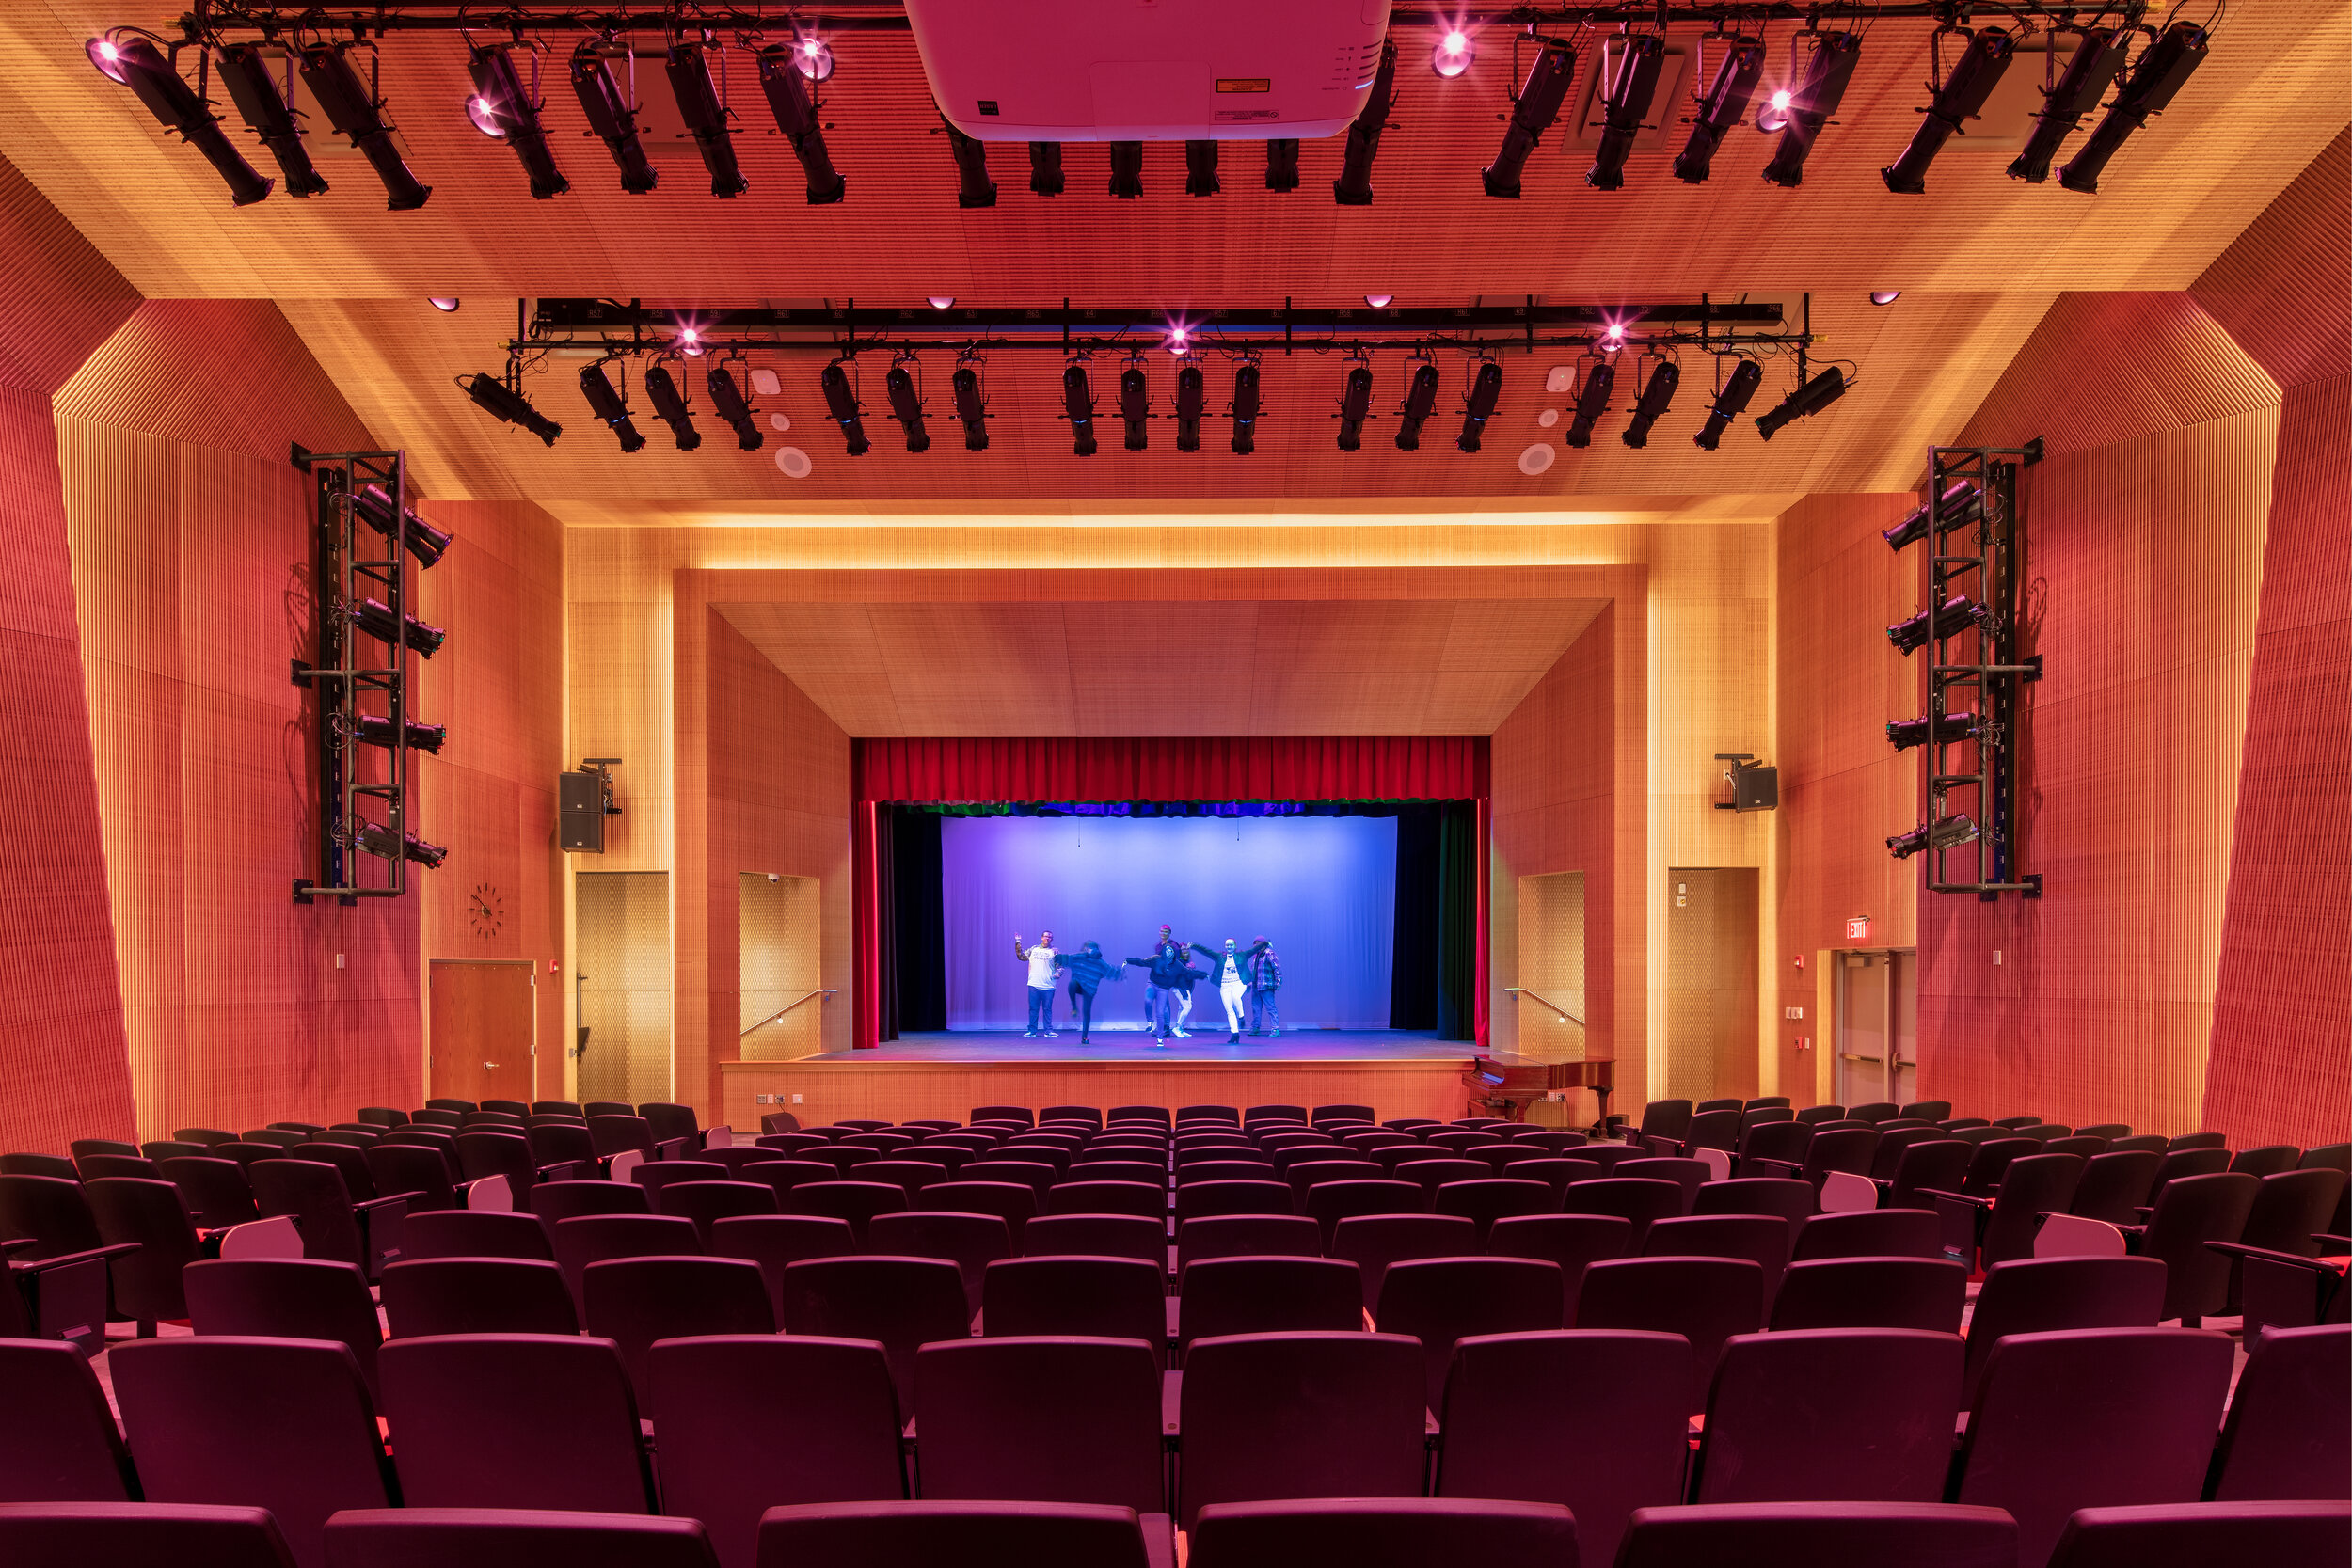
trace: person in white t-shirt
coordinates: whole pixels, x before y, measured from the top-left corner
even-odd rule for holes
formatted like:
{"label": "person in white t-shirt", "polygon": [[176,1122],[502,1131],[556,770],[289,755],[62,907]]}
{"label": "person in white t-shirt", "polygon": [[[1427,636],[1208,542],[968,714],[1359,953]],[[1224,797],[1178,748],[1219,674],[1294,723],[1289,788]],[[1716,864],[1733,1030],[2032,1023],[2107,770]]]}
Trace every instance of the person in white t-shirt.
{"label": "person in white t-shirt", "polygon": [[1058,1037],[1057,1032],[1052,1027],[1057,955],[1052,944],[1052,932],[1043,931],[1037,944],[1025,946],[1019,934],[1014,936],[1016,957],[1027,964],[1028,1019],[1025,1038]]}
{"label": "person in white t-shirt", "polygon": [[1262,937],[1250,949],[1241,951],[1232,938],[1227,938],[1220,952],[1194,942],[1192,948],[1210,959],[1210,976],[1217,984],[1229,1024],[1229,1044],[1239,1043],[1244,1018],[1244,1003],[1248,991],[1252,960],[1267,944]]}

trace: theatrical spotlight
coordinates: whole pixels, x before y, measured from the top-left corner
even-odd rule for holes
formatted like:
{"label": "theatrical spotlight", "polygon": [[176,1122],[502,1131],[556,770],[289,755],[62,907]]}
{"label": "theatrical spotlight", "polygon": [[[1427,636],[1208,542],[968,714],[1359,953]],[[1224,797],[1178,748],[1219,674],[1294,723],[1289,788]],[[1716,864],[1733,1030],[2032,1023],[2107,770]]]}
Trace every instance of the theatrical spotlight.
{"label": "theatrical spotlight", "polygon": [[2188,22],[2175,22],[2146,47],[2081,150],[2058,174],[2061,187],[2082,194],[2096,194],[2099,176],[2125,140],[2152,117],[2165,109],[2204,59],[2210,37],[2203,28]]}
{"label": "theatrical spotlight", "polygon": [[329,183],[317,172],[303,144],[302,134],[278,81],[271,74],[271,60],[253,45],[240,44],[222,48],[215,57],[215,65],[246,125],[269,150],[284,175],[288,194],[301,198],[327,191]]}
{"label": "theatrical spotlight", "polygon": [[1860,39],[1853,33],[1829,33],[1816,37],[1804,83],[1791,96],[1786,107],[1787,120],[1774,154],[1763,171],[1764,180],[1789,189],[1802,184],[1804,166],[1815,139],[1838,108],[1858,60]]}
{"label": "theatrical spotlight", "polygon": [[91,40],[85,48],[94,66],[109,78],[131,88],[159,122],[177,132],[201,153],[229,185],[234,206],[249,205],[265,199],[276,182],[259,174],[230,143],[202,99],[179,76],[170,62],[146,39],[130,33],[117,33]]}
{"label": "theatrical spotlight", "polygon": [[1744,119],[1755,88],[1766,61],[1766,50],[1760,41],[1735,38],[1691,121],[1692,129],[1684,149],[1675,159],[1672,169],[1677,178],[1688,183],[1705,182],[1711,171],[1711,160],[1727,131]]}
{"label": "theatrical spotlight", "polygon": [[1208,197],[1219,194],[1221,189],[1217,175],[1219,145],[1215,139],[1195,139],[1184,142],[1186,171],[1185,195],[1192,197]]}
{"label": "theatrical spotlight", "polygon": [[909,453],[920,453],[929,451],[931,442],[924,422],[925,410],[909,358],[901,358],[892,364],[885,376],[886,396],[894,417],[902,427]]}
{"label": "theatrical spotlight", "polygon": [[1960,480],[1947,487],[1938,507],[1921,506],[1906,515],[1902,522],[1881,531],[1890,548],[1898,551],[1930,536],[1933,524],[1939,520],[1947,527],[1975,521],[1981,516],[1982,495],[1973,481]]}
{"label": "theatrical spotlight", "polygon": [[722,420],[732,427],[738,436],[739,449],[745,451],[759,451],[764,443],[764,433],[757,428],[747,400],[728,369],[723,365],[712,365],[707,372],[706,383],[712,404]]}
{"label": "theatrical spotlight", "polygon": [[355,840],[358,847],[369,853],[387,860],[405,858],[435,869],[440,867],[448,853],[447,848],[422,840],[412,833],[402,832],[396,835],[388,828],[374,823],[363,823],[358,831]]}
{"label": "theatrical spotlight", "polygon": [[1488,197],[1516,199],[1521,195],[1521,172],[1527,156],[1542,140],[1560,111],[1574,75],[1575,55],[1565,44],[1545,42],[1519,93],[1496,160],[1482,172],[1482,182]]}
{"label": "theatrical spotlight", "polygon": [[605,372],[603,360],[583,367],[580,373],[580,382],[584,395],[596,418],[613,430],[624,453],[633,453],[644,449],[646,440],[635,426],[622,392],[616,389]]}
{"label": "theatrical spotlight", "polygon": [[2026,147],[2006,170],[2010,177],[2038,184],[2047,180],[2052,160],[2063,142],[2101,100],[2123,66],[2130,34],[2126,29],[2102,26],[2086,30],[2055,87],[2048,89]]}
{"label": "theatrical spotlight", "polygon": [[464,381],[469,396],[475,404],[502,421],[522,427],[551,447],[561,434],[561,425],[538,413],[527,399],[499,377],[487,372],[478,372]]}
{"label": "theatrical spotlight", "polygon": [[664,67],[684,123],[711,179],[711,195],[724,199],[747,190],[748,182],[740,172],[726,122],[726,115],[714,86],[704,43],[681,40],[669,46]]}
{"label": "theatrical spotlight", "polygon": [[959,172],[958,206],[962,209],[989,208],[995,206],[997,190],[988,174],[985,144],[966,135],[946,119],[943,111],[941,121]]}
{"label": "theatrical spotlight", "polygon": [[861,405],[848,374],[844,361],[836,360],[825,366],[820,374],[820,387],[830,416],[843,433],[848,456],[864,457],[870,450],[870,442],[864,429]]}
{"label": "theatrical spotlight", "polygon": [[793,46],[778,43],[760,49],[757,58],[761,85],[780,132],[785,135],[802,164],[806,180],[806,205],[822,205],[841,201],[846,182],[832,164],[814,102]]}
{"label": "theatrical spotlight", "polygon": [[975,452],[986,451],[989,445],[985,395],[978,372],[969,362],[959,366],[951,377],[952,395],[957,418],[963,427],[966,451]]}
{"label": "theatrical spotlight", "polygon": [[444,629],[425,624],[410,613],[395,617],[389,607],[374,598],[364,598],[348,615],[355,627],[389,646],[398,640],[405,629],[406,647],[428,660],[440,649],[446,634]]}
{"label": "theatrical spotlight", "polygon": [[1130,451],[1141,451],[1148,448],[1149,396],[1147,376],[1141,362],[1131,362],[1120,373],[1119,402],[1123,429],[1123,447]]}
{"label": "theatrical spotlight", "polygon": [[[1586,176],[1587,184],[1596,189],[1613,190],[1622,188],[1624,166],[1654,99],[1664,57],[1662,40],[1654,34],[1630,37],[1606,95],[1604,123],[1593,164]],[[1605,71],[1608,52],[1604,49],[1602,58]]]}
{"label": "theatrical spotlight", "polygon": [[1345,135],[1342,173],[1333,184],[1335,202],[1343,205],[1369,205],[1372,201],[1371,170],[1389,115],[1393,110],[1396,49],[1391,40],[1383,43],[1379,64],[1357,117],[1350,123]]}
{"label": "theatrical spotlight", "polygon": [[[1972,738],[1978,731],[1978,716],[1972,711],[1947,712],[1942,714],[1933,724],[1933,739],[1947,744],[1962,742]],[[1930,739],[1931,720],[1923,716],[1915,719],[1888,722],[1885,727],[1888,741],[1898,752],[1928,743]]]}
{"label": "theatrical spotlight", "polygon": [[593,40],[584,40],[570,58],[571,82],[592,131],[605,142],[620,170],[622,190],[630,194],[644,194],[656,188],[657,175],[648,163],[636,128],[634,107],[624,102],[608,62]]}
{"label": "theatrical spotlight", "polygon": [[1899,194],[1924,194],[1926,169],[1951,135],[1960,132],[1963,121],[1977,117],[2015,57],[2016,38],[1994,27],[1986,27],[1971,36],[1962,55],[1946,74],[1910,144],[1896,163],[1881,170],[1888,190]]}
{"label": "theatrical spotlight", "polygon": [[1667,412],[1678,386],[1679,365],[1672,360],[1660,360],[1653,365],[1638,397],[1629,426],[1622,434],[1622,441],[1629,448],[1642,449],[1646,447],[1650,432],[1657,420]]}
{"label": "theatrical spotlight", "polygon": [[1413,451],[1419,450],[1422,430],[1434,409],[1440,385],[1440,372],[1433,361],[1423,359],[1417,361],[1408,381],[1406,392],[1399,413],[1400,422],[1394,442],[1401,451]]}
{"label": "theatrical spotlight", "polygon": [[[397,733],[389,717],[358,713],[352,718],[350,737],[363,743],[388,749],[403,743],[395,737]],[[405,724],[405,744],[409,749],[420,750],[437,755],[446,740],[447,726],[409,720]]]}
{"label": "theatrical spotlight", "polygon": [[1468,454],[1480,451],[1485,425],[1496,408],[1503,374],[1498,362],[1487,359],[1480,361],[1466,401],[1461,433],[1457,439],[1457,447]]}
{"label": "theatrical spotlight", "polygon": [[1186,363],[1177,372],[1175,396],[1176,445],[1180,452],[1197,452],[1200,449],[1200,426],[1205,404],[1205,376],[1199,364]]}
{"label": "theatrical spotlight", "polygon": [[1906,657],[1926,644],[1931,637],[1949,638],[1958,635],[1973,625],[1982,629],[1989,620],[1989,613],[1965,595],[1953,595],[1933,610],[1922,610],[1903,621],[1889,626],[1884,629],[1892,646]]}
{"label": "theatrical spotlight", "polygon": [[1923,825],[1904,833],[1885,839],[1886,847],[1895,859],[1903,860],[1926,850],[1952,848],[1974,841],[1978,835],[1977,826],[1965,814],[1955,814],[1942,818],[1931,826]]}
{"label": "theatrical spotlight", "polygon": [[1343,395],[1339,401],[1337,445],[1341,451],[1352,452],[1360,450],[1362,426],[1369,414],[1374,378],[1369,364],[1359,361],[1348,368],[1343,380]]}
{"label": "theatrical spotlight", "polygon": [[349,138],[375,170],[387,190],[389,211],[412,211],[423,207],[432,188],[418,182],[406,166],[381,114],[381,104],[369,84],[363,84],[350,64],[346,51],[357,46],[315,44],[302,51],[298,60],[302,78],[336,130]]}
{"label": "theatrical spotlight", "polygon": [[[430,568],[439,561],[454,540],[449,532],[426,522],[411,508],[405,511],[406,548],[422,568]],[[380,484],[365,483],[352,494],[352,508],[360,520],[389,541],[395,536],[396,526],[392,498]]]}
{"label": "theatrical spotlight", "polygon": [[1066,416],[1072,427],[1073,454],[1080,457],[1092,457],[1098,449],[1093,428],[1094,404],[1084,362],[1073,360],[1066,367],[1062,379]]}
{"label": "theatrical spotlight", "polygon": [[469,56],[469,70],[476,90],[468,104],[469,118],[478,130],[511,146],[527,173],[532,198],[549,199],[569,190],[569,182],[556,166],[538,116],[545,105],[536,93],[537,55],[533,53],[533,90],[526,91],[513,64],[511,45],[476,46]]}
{"label": "theatrical spotlight", "polygon": [[1141,174],[1143,145],[1140,141],[1115,141],[1108,144],[1110,173],[1107,190],[1109,195],[1118,198],[1137,198],[1142,196]]}
{"label": "theatrical spotlight", "polygon": [[1066,179],[1062,162],[1061,143],[1050,141],[1033,141],[1028,144],[1030,169],[1029,187],[1033,194],[1047,197],[1057,197],[1063,194],[1066,187]]}
{"label": "theatrical spotlight", "polygon": [[1266,141],[1265,189],[1285,193],[1296,190],[1300,182],[1298,168],[1299,138],[1274,138]]}
{"label": "theatrical spotlight", "polygon": [[658,416],[672,429],[677,449],[683,452],[699,449],[702,438],[692,422],[689,406],[666,366],[657,363],[644,372],[644,386]]}
{"label": "theatrical spotlight", "polygon": [[1467,71],[1475,59],[1474,41],[1467,30],[1460,27],[1449,27],[1432,47],[1430,64],[1435,74],[1444,79],[1458,77]]}
{"label": "theatrical spotlight", "polygon": [[1598,418],[1605,412],[1613,388],[1615,367],[1613,361],[1602,358],[1592,365],[1579,392],[1564,439],[1565,445],[1581,449],[1589,447],[1593,431]]}
{"label": "theatrical spotlight", "polygon": [[1769,441],[1776,432],[1792,421],[1821,410],[1844,395],[1848,386],[1842,369],[1833,364],[1788,394],[1779,405],[1757,419],[1756,423],[1761,437]]}
{"label": "theatrical spotlight", "polygon": [[1696,446],[1708,451],[1718,450],[1722,436],[1732,420],[1743,412],[1760,384],[1763,369],[1757,360],[1743,357],[1739,359],[1719,391],[1705,421],[1693,438]]}
{"label": "theatrical spotlight", "polygon": [[1260,368],[1254,361],[1248,361],[1236,368],[1233,394],[1230,409],[1233,426],[1231,443],[1232,452],[1240,455],[1254,454],[1254,428],[1261,412]]}

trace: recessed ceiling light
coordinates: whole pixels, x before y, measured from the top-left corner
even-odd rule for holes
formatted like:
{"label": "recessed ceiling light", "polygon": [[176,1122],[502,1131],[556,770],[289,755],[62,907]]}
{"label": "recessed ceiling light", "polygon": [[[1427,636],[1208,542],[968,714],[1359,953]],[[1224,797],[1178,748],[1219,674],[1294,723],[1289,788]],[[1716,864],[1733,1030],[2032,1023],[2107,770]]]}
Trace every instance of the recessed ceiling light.
{"label": "recessed ceiling light", "polygon": [[447,313],[456,312],[460,309],[461,299],[453,296],[434,296],[427,302],[438,310]]}
{"label": "recessed ceiling light", "polygon": [[787,415],[780,413],[771,413],[769,417],[769,422],[771,428],[780,433],[785,433],[790,430],[792,422]]}
{"label": "recessed ceiling light", "polygon": [[1538,442],[1524,449],[1518,459],[1518,467],[1521,472],[1532,476],[1542,474],[1552,466],[1556,456],[1556,449],[1549,444]]}
{"label": "recessed ceiling light", "polygon": [[1555,365],[1549,370],[1545,383],[1545,389],[1549,392],[1565,392],[1573,389],[1576,382],[1576,371],[1572,365]]}
{"label": "recessed ceiling light", "polygon": [[1368,307],[1376,309],[1387,308],[1392,301],[1394,295],[1387,293],[1368,293],[1363,296]]}
{"label": "recessed ceiling light", "polygon": [[755,366],[751,372],[752,384],[755,392],[762,395],[774,395],[780,391],[780,381],[774,369]]}
{"label": "recessed ceiling light", "polygon": [[1456,78],[1467,71],[1475,58],[1474,45],[1466,31],[1454,26],[1442,34],[1432,49],[1431,63],[1433,71],[1442,78]]}
{"label": "recessed ceiling light", "polygon": [[1869,297],[1873,305],[1882,307],[1890,305],[1899,298],[1901,290],[1880,290],[1871,292]]}
{"label": "recessed ceiling light", "polygon": [[944,310],[951,309],[955,303],[955,297],[947,295],[929,295],[926,300],[933,309]]}
{"label": "recessed ceiling light", "polygon": [[796,480],[807,477],[814,467],[810,456],[803,450],[793,446],[783,446],[778,449],[775,461],[779,468],[786,476]]}
{"label": "recessed ceiling light", "polygon": [[1557,424],[1561,416],[1557,408],[1546,408],[1538,416],[1536,421],[1541,428],[1549,429]]}

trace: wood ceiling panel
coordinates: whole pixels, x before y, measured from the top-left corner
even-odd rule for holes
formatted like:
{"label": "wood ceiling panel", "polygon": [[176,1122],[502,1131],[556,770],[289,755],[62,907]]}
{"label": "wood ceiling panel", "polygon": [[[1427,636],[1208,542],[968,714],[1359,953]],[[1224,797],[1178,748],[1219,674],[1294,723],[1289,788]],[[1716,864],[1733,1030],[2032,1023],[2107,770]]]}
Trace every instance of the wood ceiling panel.
{"label": "wood ceiling panel", "polygon": [[837,677],[887,675],[889,666],[867,608],[862,604],[798,603],[784,604],[729,604],[719,607],[720,613],[781,667],[787,663],[801,674]]}

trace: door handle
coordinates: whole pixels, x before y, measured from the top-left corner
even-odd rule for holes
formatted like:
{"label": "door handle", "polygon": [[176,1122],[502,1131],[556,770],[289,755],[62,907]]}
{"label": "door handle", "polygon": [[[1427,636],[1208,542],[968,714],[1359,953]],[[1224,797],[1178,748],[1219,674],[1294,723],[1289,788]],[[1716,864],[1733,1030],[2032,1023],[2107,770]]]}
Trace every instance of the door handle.
{"label": "door handle", "polygon": [[498,1068],[499,1064],[491,1062],[485,1062],[483,1065],[485,1070],[494,1070]]}

